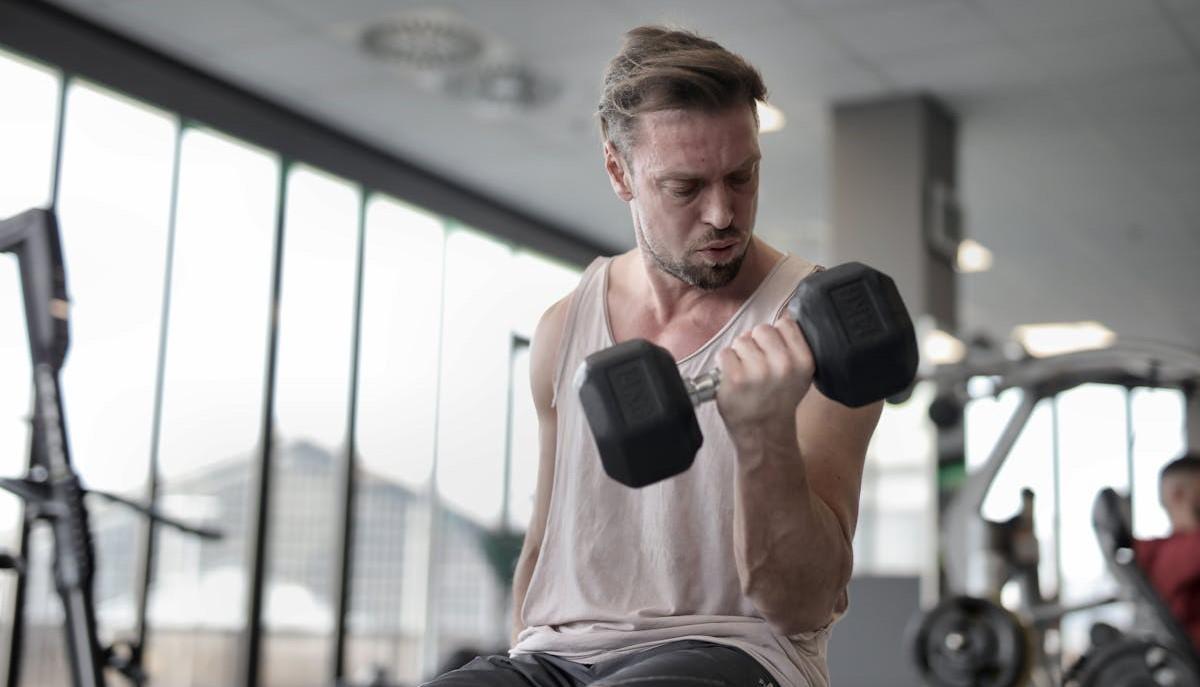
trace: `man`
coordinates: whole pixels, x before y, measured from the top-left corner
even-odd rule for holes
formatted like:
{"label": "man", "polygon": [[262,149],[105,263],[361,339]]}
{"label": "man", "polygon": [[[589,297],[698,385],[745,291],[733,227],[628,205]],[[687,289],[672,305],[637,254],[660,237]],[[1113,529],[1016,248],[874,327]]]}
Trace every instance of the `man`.
{"label": "man", "polygon": [[1160,473],[1160,499],[1171,523],[1171,533],[1167,538],[1135,542],[1135,559],[1172,614],[1189,635],[1195,647],[1200,651],[1200,455],[1188,454],[1166,465]]}
{"label": "man", "polygon": [[[591,264],[574,292],[544,313],[532,343],[531,384],[540,423],[540,460],[534,512],[514,578],[514,645],[510,657],[480,658],[430,685],[701,685],[815,687],[828,685],[824,645],[832,621],[845,609],[863,461],[881,405],[852,410],[828,400],[812,385],[813,359],[797,324],[780,315],[788,298],[814,265],[776,250],[753,235],[760,167],[756,103],[767,95],[759,73],[743,59],[696,35],[652,26],[633,29],[606,72],[600,114],[605,168],[615,194],[630,207],[637,248]],[[646,338],[669,349],[687,377],[719,365],[723,375],[716,402],[696,408],[705,441],[690,471],[642,489],[629,489],[606,476],[571,381],[584,356],[629,338]]]}

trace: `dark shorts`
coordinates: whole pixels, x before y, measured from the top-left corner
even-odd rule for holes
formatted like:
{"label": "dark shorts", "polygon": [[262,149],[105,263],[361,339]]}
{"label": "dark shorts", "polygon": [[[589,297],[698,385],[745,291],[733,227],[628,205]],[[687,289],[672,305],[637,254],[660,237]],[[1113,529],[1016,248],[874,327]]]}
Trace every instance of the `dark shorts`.
{"label": "dark shorts", "polygon": [[771,675],[745,652],[735,648],[701,641],[686,640],[671,643],[593,664],[578,663],[546,654],[524,654],[511,658],[504,656],[479,657],[465,666],[426,683],[426,687],[561,687],[633,685],[637,687],[777,687]]}

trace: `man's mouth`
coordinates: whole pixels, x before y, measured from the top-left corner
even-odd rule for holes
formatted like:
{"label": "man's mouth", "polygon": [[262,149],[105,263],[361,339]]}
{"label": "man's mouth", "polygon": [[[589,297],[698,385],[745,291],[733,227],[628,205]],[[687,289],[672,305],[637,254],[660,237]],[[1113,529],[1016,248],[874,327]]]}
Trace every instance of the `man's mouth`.
{"label": "man's mouth", "polygon": [[722,258],[732,253],[734,248],[739,245],[739,241],[735,240],[725,241],[715,242],[704,246],[698,251],[703,255],[710,258]]}

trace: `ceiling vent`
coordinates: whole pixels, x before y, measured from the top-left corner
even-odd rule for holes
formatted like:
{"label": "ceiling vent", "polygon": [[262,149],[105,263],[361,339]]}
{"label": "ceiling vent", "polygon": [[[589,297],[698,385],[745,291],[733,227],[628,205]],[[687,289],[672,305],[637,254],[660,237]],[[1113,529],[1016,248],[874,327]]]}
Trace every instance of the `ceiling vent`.
{"label": "ceiling vent", "polygon": [[364,50],[373,57],[423,70],[444,71],[470,64],[480,56],[485,46],[484,38],[476,31],[463,23],[452,18],[426,15],[412,15],[386,19],[367,26],[361,34],[361,43]]}
{"label": "ceiling vent", "polygon": [[447,84],[447,91],[490,109],[502,110],[536,107],[552,99],[557,90],[553,84],[525,64],[513,61],[484,62],[458,75]]}

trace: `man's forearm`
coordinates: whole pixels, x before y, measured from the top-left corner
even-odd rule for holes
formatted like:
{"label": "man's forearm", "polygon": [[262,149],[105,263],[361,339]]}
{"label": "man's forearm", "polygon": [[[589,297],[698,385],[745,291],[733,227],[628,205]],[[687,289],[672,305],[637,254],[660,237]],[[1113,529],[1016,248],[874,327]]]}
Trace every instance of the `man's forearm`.
{"label": "man's forearm", "polygon": [[738,457],[735,497],[734,535],[738,569],[744,591],[766,619],[785,635],[817,629],[828,622],[848,581],[852,567],[853,552],[849,533],[826,503],[811,490],[794,427],[791,423],[734,436]]}

